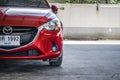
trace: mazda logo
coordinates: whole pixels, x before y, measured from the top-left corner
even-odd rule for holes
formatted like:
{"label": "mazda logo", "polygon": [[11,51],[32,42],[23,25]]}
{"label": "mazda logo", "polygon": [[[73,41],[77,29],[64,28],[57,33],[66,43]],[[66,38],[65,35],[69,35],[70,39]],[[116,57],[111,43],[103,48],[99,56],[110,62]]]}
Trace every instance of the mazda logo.
{"label": "mazda logo", "polygon": [[13,31],[12,27],[8,26],[4,26],[6,27],[3,27],[3,33],[7,35],[12,33]]}

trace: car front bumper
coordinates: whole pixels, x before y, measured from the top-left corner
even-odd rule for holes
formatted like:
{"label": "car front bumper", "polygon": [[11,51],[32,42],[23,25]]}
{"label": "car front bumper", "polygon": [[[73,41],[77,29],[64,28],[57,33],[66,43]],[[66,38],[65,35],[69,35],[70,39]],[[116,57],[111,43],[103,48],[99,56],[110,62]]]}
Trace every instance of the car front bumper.
{"label": "car front bumper", "polygon": [[[32,59],[51,59],[60,57],[62,53],[63,44],[62,40],[63,42],[63,38],[62,34],[63,36],[62,30],[54,31],[50,31],[46,30],[41,27],[41,28],[37,33],[35,37],[32,42],[29,43],[23,46],[20,46],[20,47],[7,50],[3,49],[0,49],[0,54],[3,54],[1,55],[0,55],[0,59],[27,59],[25,60]],[[57,51],[53,51],[52,49],[55,43],[55,46],[56,44],[58,49]],[[32,50],[36,50],[37,51],[32,51]],[[26,55],[21,55],[24,54]],[[20,54],[17,54],[18,53]]]}

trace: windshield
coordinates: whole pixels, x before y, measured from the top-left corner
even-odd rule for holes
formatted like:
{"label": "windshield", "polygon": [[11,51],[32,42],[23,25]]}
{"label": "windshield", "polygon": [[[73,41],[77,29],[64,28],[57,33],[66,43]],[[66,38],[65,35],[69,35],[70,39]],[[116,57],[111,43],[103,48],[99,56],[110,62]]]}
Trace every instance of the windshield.
{"label": "windshield", "polygon": [[0,6],[7,7],[30,7],[43,8],[48,8],[47,2],[44,0],[0,0]]}

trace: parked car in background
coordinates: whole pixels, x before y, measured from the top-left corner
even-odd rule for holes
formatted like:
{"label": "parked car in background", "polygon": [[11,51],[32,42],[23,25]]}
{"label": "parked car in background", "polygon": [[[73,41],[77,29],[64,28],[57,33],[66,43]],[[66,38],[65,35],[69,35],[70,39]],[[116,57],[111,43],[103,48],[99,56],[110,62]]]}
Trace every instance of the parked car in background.
{"label": "parked car in background", "polygon": [[56,16],[58,9],[55,5],[50,6],[47,0],[0,0],[0,59],[9,60],[17,59],[28,60],[34,59],[39,60],[49,60],[49,64],[52,66],[59,66],[62,64],[63,50],[63,28],[62,23],[58,17]]}

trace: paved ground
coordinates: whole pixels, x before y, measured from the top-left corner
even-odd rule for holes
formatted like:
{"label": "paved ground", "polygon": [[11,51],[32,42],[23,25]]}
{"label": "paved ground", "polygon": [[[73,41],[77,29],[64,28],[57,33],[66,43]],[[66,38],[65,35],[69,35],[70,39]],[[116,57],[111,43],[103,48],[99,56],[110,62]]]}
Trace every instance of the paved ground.
{"label": "paved ground", "polygon": [[75,41],[65,41],[64,44],[64,58],[63,65],[60,67],[50,67],[48,64],[48,62],[43,62],[38,60],[22,61],[0,61],[0,80],[120,80],[120,46],[119,41],[85,41],[87,42],[81,41],[83,42]]}

